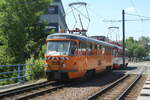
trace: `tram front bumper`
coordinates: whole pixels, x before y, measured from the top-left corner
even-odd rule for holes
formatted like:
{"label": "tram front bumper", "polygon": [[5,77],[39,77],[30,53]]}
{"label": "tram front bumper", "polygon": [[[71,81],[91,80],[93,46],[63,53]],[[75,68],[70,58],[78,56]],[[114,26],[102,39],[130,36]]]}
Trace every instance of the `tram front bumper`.
{"label": "tram front bumper", "polygon": [[71,72],[77,72],[77,70],[48,70],[47,72],[46,70],[46,75],[48,80],[56,80],[54,81],[59,80],[65,80],[69,79],[68,73]]}

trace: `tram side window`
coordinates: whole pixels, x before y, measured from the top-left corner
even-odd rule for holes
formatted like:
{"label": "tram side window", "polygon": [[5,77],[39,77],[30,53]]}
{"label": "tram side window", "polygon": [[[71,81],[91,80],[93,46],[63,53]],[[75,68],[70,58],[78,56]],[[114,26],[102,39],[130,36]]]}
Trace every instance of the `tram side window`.
{"label": "tram side window", "polygon": [[119,50],[119,56],[123,56],[123,54],[122,50]]}
{"label": "tram side window", "polygon": [[107,55],[109,55],[110,49],[111,48],[107,47]]}
{"label": "tram side window", "polygon": [[112,47],[111,52],[112,56],[113,55],[113,51],[114,49]]}
{"label": "tram side window", "polygon": [[125,56],[128,57],[128,51],[125,51]]}
{"label": "tram side window", "polygon": [[105,52],[106,47],[104,46],[102,46],[102,53],[104,56]]}
{"label": "tram side window", "polygon": [[97,51],[99,56],[101,53],[100,51],[102,50],[102,46],[101,45],[97,45]]}
{"label": "tram side window", "polygon": [[87,55],[91,55],[92,53],[92,44],[88,43],[87,46]]}
{"label": "tram side window", "polygon": [[113,54],[112,53],[112,49],[113,48],[109,47],[109,55]]}
{"label": "tram side window", "polygon": [[97,45],[96,44],[92,44],[92,55],[96,55],[97,54],[96,50],[97,52]]}
{"label": "tram side window", "polygon": [[106,46],[106,50],[105,48],[106,52],[106,55],[108,55],[109,49],[110,48]]}
{"label": "tram side window", "polygon": [[98,45],[98,50],[101,50],[102,48],[102,46],[100,45]]}
{"label": "tram side window", "polygon": [[95,45],[93,43],[92,45],[92,50],[96,49],[95,48]]}
{"label": "tram side window", "polygon": [[111,47],[109,47],[109,54],[111,51]]}
{"label": "tram side window", "polygon": [[77,53],[77,43],[73,41],[70,43],[70,55],[76,55]]}
{"label": "tram side window", "polygon": [[79,49],[80,55],[86,55],[86,52],[87,44],[83,42],[80,42],[80,46]]}
{"label": "tram side window", "polygon": [[117,53],[115,49],[113,49],[112,52],[112,56],[117,56]]}

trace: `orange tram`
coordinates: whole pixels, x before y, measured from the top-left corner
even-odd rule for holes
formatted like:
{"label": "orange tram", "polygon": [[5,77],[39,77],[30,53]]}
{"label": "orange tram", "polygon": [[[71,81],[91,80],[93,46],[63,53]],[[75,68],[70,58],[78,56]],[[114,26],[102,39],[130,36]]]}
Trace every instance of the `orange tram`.
{"label": "orange tram", "polygon": [[[119,66],[122,64],[117,63],[116,60],[121,59],[118,55],[122,48],[117,45],[102,41],[91,38],[85,36],[68,34],[64,33],[54,33],[56,34],[48,35],[46,42],[47,40],[47,47],[45,56],[46,60],[45,69],[47,78],[49,81],[52,80],[62,80],[78,78],[86,76],[90,77],[91,76],[98,72],[101,72],[105,70],[113,69],[113,67]],[[126,60],[126,66],[128,62]]]}

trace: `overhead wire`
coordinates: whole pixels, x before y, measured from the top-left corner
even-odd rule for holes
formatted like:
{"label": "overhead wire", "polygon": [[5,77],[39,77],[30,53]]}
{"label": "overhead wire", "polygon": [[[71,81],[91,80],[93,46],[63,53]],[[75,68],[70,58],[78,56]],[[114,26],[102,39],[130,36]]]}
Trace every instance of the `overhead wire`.
{"label": "overhead wire", "polygon": [[[104,21],[103,20],[107,19],[106,18],[98,13],[96,13],[98,12],[94,10],[91,6],[90,4],[88,7],[87,5],[87,9],[91,12],[93,16],[92,17],[94,16],[101,20],[102,21],[96,21],[100,23]],[[111,23],[111,26],[113,26],[113,23]],[[107,34],[106,34],[107,36],[109,35]]]}
{"label": "overhead wire", "polygon": [[94,14],[101,19],[107,19],[101,15],[97,14],[97,12],[89,6],[88,5],[88,9]]}
{"label": "overhead wire", "polygon": [[139,14],[139,11],[137,9],[133,0],[130,0],[131,4],[134,8],[137,14]]}
{"label": "overhead wire", "polygon": [[133,0],[130,0],[131,3],[134,8],[136,13],[138,16],[139,18],[140,16],[141,21],[140,19],[141,23],[141,32],[143,35],[143,16],[140,15],[138,9],[137,11],[137,6],[136,8],[135,4]]}
{"label": "overhead wire", "polygon": [[[142,19],[128,19],[124,21],[128,22],[132,22],[143,21],[150,21],[150,19],[146,19],[140,18]],[[103,20],[103,22],[113,22],[111,23],[118,22],[122,22],[122,20]]]}
{"label": "overhead wire", "polygon": [[146,19],[150,19],[150,17],[137,14],[126,13],[124,14],[133,16],[142,17],[144,19],[145,18]]}

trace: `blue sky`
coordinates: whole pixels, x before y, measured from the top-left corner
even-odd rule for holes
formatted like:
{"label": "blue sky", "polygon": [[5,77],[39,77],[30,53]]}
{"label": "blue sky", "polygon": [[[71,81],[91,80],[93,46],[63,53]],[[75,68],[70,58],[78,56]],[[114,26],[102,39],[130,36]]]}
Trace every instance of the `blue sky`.
{"label": "blue sky", "polygon": [[[108,37],[114,40],[118,40],[122,39],[122,23],[117,23],[119,22],[113,23],[109,22],[105,22],[102,20],[121,20],[122,18],[122,10],[125,9],[125,12],[128,13],[132,14],[136,14],[148,17],[150,19],[150,8],[149,3],[150,5],[150,0],[62,0],[63,4],[67,14],[66,16],[66,20],[70,29],[72,26],[70,25],[74,25],[75,21],[73,17],[72,13],[67,13],[70,12],[70,8],[68,6],[69,3],[74,2],[80,2],[78,1],[86,2],[87,4],[87,8],[89,12],[90,18],[90,25],[88,31],[88,35],[92,36],[95,35],[99,35],[110,36]],[[150,38],[150,33],[149,29],[150,25],[150,20],[147,21],[126,22],[126,38],[133,36],[136,40],[137,39],[142,36],[149,36]],[[126,15],[126,19],[128,20],[133,19],[142,19],[143,17],[132,16],[130,15]],[[87,22],[86,19],[82,18],[83,21],[86,21],[82,23],[86,26]],[[119,27],[119,29],[108,29],[108,27]],[[86,14],[82,8],[80,8],[83,13]]]}

